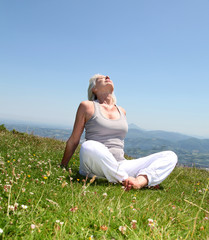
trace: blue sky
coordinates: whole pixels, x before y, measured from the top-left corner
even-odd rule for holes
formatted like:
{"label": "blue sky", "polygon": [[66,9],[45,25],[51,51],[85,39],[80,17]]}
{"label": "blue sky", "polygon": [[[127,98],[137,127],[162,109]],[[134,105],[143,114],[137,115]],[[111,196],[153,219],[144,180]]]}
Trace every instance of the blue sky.
{"label": "blue sky", "polygon": [[57,0],[17,1],[0,1],[0,121],[10,119],[32,123],[37,123],[68,127],[73,125],[76,111],[80,102],[87,99],[87,90],[89,78],[96,73],[109,75],[115,84],[115,92],[117,99],[117,103],[126,109],[128,122],[133,123],[146,130],[163,130],[201,136],[209,138],[209,1],[203,0],[177,0],[173,1],[161,0],[108,0],[104,1],[96,0],[83,1]]}

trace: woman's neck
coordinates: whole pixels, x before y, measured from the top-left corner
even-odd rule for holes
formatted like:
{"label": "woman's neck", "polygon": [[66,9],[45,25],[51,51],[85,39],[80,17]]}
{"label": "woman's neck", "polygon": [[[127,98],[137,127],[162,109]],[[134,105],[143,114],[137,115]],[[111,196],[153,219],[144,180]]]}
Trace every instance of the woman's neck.
{"label": "woman's neck", "polygon": [[103,94],[98,94],[97,97],[98,102],[101,104],[110,105],[114,105],[114,102],[113,97],[111,93],[101,93]]}

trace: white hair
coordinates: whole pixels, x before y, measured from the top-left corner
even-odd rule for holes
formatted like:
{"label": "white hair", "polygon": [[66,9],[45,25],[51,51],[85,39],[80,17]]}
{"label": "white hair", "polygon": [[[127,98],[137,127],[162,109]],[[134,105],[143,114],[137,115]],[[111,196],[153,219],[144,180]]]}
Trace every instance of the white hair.
{"label": "white hair", "polygon": [[[88,94],[88,100],[93,101],[97,99],[97,96],[92,92],[94,91],[92,91],[96,84],[97,77],[98,78],[102,75],[100,74],[95,74],[95,75],[91,77],[89,81]],[[112,93],[113,103],[116,104],[116,98],[114,92]]]}

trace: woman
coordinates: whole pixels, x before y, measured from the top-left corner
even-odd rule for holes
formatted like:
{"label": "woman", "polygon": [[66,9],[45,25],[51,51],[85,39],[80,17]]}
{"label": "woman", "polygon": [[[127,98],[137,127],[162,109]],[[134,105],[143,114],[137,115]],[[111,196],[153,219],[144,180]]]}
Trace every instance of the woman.
{"label": "woman", "polygon": [[167,151],[156,153],[146,157],[132,160],[126,160],[124,157],[124,139],[128,129],[126,118],[126,113],[123,108],[116,105],[116,99],[114,93],[114,87],[113,83],[108,76],[96,74],[89,80],[88,97],[88,101],[81,102],[77,111],[76,117],[72,134],[67,142],[63,158],[61,164],[62,167],[66,167],[80,141],[81,134],[82,134],[85,127],[85,136],[86,140],[82,145],[80,151],[80,164],[79,173],[85,176],[92,177],[95,175],[99,178],[105,178],[110,182],[120,182],[125,186],[126,190],[130,190],[131,188],[138,189],[147,186],[154,186],[162,182],[173,170],[177,162],[177,157],[175,153],[171,151]]}

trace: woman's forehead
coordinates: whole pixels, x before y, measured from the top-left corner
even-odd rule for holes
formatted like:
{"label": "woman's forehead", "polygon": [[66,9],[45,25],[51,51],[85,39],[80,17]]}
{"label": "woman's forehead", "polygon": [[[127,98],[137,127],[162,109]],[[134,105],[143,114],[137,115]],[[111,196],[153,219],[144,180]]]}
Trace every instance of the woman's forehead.
{"label": "woman's forehead", "polygon": [[107,76],[104,75],[99,75],[98,78],[103,78]]}

